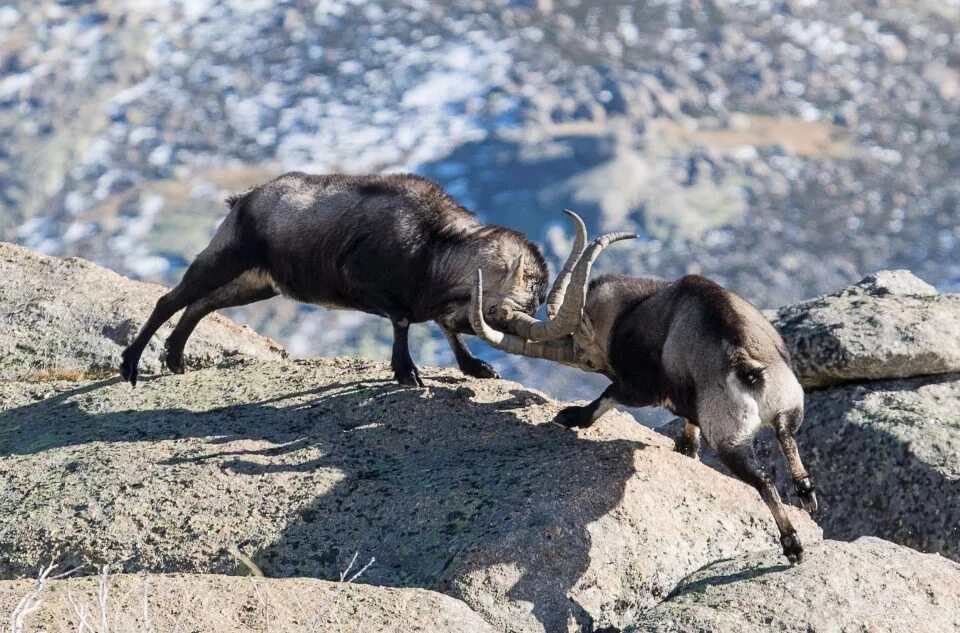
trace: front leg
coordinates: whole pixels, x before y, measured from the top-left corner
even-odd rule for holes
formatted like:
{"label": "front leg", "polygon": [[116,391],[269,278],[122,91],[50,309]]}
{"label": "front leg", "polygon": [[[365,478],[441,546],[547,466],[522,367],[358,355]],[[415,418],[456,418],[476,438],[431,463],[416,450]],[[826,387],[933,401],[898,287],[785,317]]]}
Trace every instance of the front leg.
{"label": "front leg", "polygon": [[611,409],[619,402],[617,385],[615,383],[608,386],[601,396],[586,406],[573,406],[567,407],[560,411],[553,421],[567,428],[588,428],[604,414]]}
{"label": "front leg", "polygon": [[499,374],[496,372],[492,366],[474,356],[467,347],[458,333],[448,329],[443,324],[436,322],[441,328],[455,356],[459,368],[465,375],[477,378],[500,378]]}
{"label": "front leg", "polygon": [[391,364],[396,379],[401,385],[411,387],[423,387],[424,383],[421,379],[417,368],[411,358],[408,345],[408,333],[410,322],[406,319],[392,320],[394,335]]}

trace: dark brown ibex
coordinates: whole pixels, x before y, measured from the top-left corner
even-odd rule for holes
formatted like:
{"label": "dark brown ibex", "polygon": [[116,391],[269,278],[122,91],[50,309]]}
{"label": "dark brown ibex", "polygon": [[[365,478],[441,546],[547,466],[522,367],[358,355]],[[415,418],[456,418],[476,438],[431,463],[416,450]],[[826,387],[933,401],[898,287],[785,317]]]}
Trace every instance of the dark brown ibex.
{"label": "dark brown ibex", "polygon": [[[675,443],[678,451],[696,458],[701,434],[735,475],[758,490],[776,520],[784,553],[793,564],[801,561],[803,548],[770,477],[758,464],[752,441],[763,424],[774,427],[804,509],[812,513],[818,506],[813,484],[801,462],[794,436],[803,419],[804,393],[792,370],[782,338],[754,306],[736,294],[701,276],[689,275],[673,282],[606,275],[591,282],[585,292],[580,324],[550,339],[535,341],[514,332],[506,334],[487,325],[480,307],[483,300],[482,273],[478,270],[471,319],[476,333],[493,347],[512,353],[548,359],[606,376],[613,382],[599,398],[587,405],[566,407],[555,420],[565,427],[588,427],[617,403],[632,406],[663,406],[686,420],[685,430]],[[562,287],[571,282],[566,268],[553,287]],[[609,235],[596,240],[590,248],[600,248]],[[548,317],[556,309],[548,302]]]}
{"label": "dark brown ibex", "polygon": [[[539,324],[531,316],[545,299],[549,273],[540,250],[520,233],[503,227],[483,225],[432,181],[413,175],[315,176],[293,172],[227,200],[230,210],[209,244],[188,268],[179,284],[162,297],[133,342],[122,352],[122,377],[136,385],[138,361],[146,345],[158,328],[182,308],[187,308],[166,343],[166,365],[175,373],[183,372],[183,348],[200,319],[216,309],[247,304],[282,294],[294,299],[331,308],[354,309],[390,318],[395,335],[391,363],[396,379],[405,386],[423,385],[409,352],[407,339],[409,324],[433,320],[441,326],[463,373],[480,378],[498,377],[491,366],[471,354],[459,335],[473,333],[469,318],[473,272],[479,268],[487,275],[486,317],[501,328],[531,336],[550,336],[579,322],[579,309],[558,308],[556,320]],[[583,269],[570,272],[584,283],[587,273]]]}

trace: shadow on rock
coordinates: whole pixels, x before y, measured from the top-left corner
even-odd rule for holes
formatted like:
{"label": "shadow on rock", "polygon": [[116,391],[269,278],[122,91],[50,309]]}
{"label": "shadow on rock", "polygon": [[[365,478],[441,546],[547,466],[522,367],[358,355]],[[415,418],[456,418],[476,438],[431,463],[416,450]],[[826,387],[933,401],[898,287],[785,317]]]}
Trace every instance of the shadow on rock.
{"label": "shadow on rock", "polygon": [[[154,469],[153,478],[176,474],[186,500],[158,514],[192,513],[166,534],[176,551],[160,551],[163,536],[135,537],[116,551],[127,571],[236,571],[236,564],[219,547],[197,554],[211,534],[191,532],[207,512],[216,517],[219,509],[189,506],[190,492],[215,475],[232,488],[222,496],[237,496],[237,486],[250,495],[248,512],[223,520],[268,576],[337,579],[356,551],[362,560],[375,559],[362,581],[388,586],[438,589],[463,597],[483,579],[490,594],[530,603],[534,614],[546,630],[561,629],[573,609],[567,596],[588,566],[591,538],[587,526],[616,507],[634,470],[634,452],[645,446],[639,441],[583,439],[552,424],[531,424],[549,420],[556,409],[538,394],[520,389],[481,394],[455,381],[433,381],[427,390],[401,389],[388,380],[337,382],[276,396],[237,387],[240,375],[213,385],[223,374],[211,373],[202,388],[188,384],[198,373],[146,383],[134,391],[110,379],[0,413],[0,458],[14,459],[97,443],[96,456],[72,457],[75,470],[88,468],[86,459],[110,462],[113,452],[133,443],[158,452],[123,477],[138,478],[137,470]],[[48,542],[72,562],[89,564],[98,558],[69,533]],[[31,573],[25,565],[1,555],[0,570],[8,575]],[[14,489],[28,485],[0,463],[0,472]],[[160,485],[151,478],[108,494],[121,498],[139,485]],[[8,530],[0,551],[16,545],[16,530]],[[6,501],[12,507],[29,502],[26,494]],[[103,524],[118,521],[111,505]],[[189,554],[182,543],[199,539]]]}
{"label": "shadow on rock", "polygon": [[[702,592],[711,587],[733,584],[759,578],[768,574],[774,574],[790,570],[792,566],[785,564],[767,566],[714,576],[708,576],[695,582],[681,583],[676,590],[667,596],[666,600],[693,593]],[[712,567],[714,563],[696,572],[700,574]],[[728,561],[716,561],[719,563]]]}

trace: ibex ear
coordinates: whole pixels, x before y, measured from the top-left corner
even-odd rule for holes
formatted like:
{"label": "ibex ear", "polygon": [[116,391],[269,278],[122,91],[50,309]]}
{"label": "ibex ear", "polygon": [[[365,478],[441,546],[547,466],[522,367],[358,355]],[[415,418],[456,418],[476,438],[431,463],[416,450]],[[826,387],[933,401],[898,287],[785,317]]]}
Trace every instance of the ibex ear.
{"label": "ibex ear", "polygon": [[521,253],[514,262],[506,277],[506,284],[512,288],[517,289],[523,288],[524,282],[525,254]]}

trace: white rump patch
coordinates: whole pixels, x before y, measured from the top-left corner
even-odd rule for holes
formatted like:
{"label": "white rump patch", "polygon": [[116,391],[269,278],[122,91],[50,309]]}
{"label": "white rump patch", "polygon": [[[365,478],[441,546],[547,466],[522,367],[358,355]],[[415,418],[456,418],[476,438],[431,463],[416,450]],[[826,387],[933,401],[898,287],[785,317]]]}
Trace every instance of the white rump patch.
{"label": "white rump patch", "polygon": [[704,436],[712,447],[726,446],[733,447],[752,440],[762,425],[757,399],[741,383],[735,372],[730,372],[727,377],[724,385],[705,394],[698,402],[698,414],[700,426]]}

